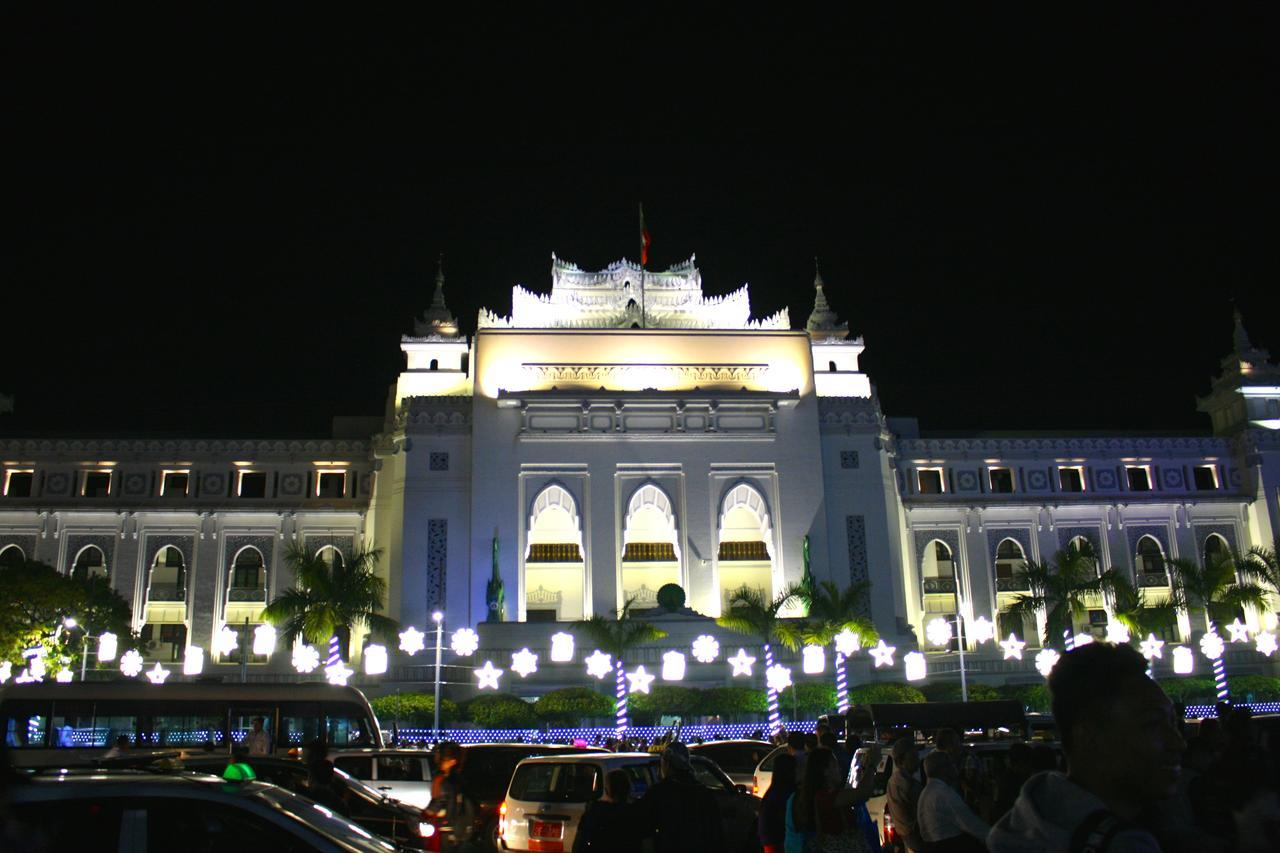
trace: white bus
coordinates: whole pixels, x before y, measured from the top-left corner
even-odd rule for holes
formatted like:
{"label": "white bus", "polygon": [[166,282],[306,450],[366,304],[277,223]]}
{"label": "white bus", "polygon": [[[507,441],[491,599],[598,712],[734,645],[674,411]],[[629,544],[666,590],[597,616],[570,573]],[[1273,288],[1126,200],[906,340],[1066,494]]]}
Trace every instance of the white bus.
{"label": "white bus", "polygon": [[384,746],[375,715],[363,694],[353,687],[339,687],[321,683],[239,684],[190,683],[167,685],[125,681],[9,685],[0,694],[0,717],[10,762],[15,766],[44,766],[85,761],[100,757],[124,735],[132,748],[183,748],[228,752],[250,732],[255,718],[261,718],[273,753],[282,754],[321,738],[332,748]]}

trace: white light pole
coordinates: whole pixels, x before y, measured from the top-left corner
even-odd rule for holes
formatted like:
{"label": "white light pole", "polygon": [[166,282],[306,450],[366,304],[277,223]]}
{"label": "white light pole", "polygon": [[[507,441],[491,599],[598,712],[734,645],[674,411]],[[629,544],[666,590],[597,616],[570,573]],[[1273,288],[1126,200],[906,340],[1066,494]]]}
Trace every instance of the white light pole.
{"label": "white light pole", "polygon": [[434,738],[438,743],[440,732],[441,672],[442,644],[443,622],[444,614],[440,611],[434,611],[431,616],[436,625],[436,647],[435,670],[434,703]]}

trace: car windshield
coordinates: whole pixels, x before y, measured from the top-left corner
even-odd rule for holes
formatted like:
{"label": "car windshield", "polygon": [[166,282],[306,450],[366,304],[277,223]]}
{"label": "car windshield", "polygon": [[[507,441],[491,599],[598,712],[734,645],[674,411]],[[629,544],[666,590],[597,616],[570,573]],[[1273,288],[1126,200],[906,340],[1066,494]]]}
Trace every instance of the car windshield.
{"label": "car windshield", "polygon": [[396,850],[394,845],[376,837],[366,830],[328,809],[278,787],[257,783],[249,783],[242,789],[243,795],[251,798],[294,820],[320,831],[332,840],[360,853],[383,853]]}
{"label": "car windshield", "polygon": [[469,795],[481,801],[499,801],[506,793],[516,766],[524,758],[546,754],[552,751],[535,745],[528,746],[474,747],[466,748],[463,769],[464,787]]}
{"label": "car windshield", "polygon": [[517,768],[510,789],[510,798],[527,802],[565,802],[582,803],[598,798],[599,770],[594,764],[576,762],[554,763],[537,762],[524,764]]}
{"label": "car windshield", "polygon": [[692,750],[695,754],[704,756],[712,760],[724,771],[730,773],[752,773],[771,748],[767,745],[756,746],[749,744],[729,744],[710,744],[698,746]]}

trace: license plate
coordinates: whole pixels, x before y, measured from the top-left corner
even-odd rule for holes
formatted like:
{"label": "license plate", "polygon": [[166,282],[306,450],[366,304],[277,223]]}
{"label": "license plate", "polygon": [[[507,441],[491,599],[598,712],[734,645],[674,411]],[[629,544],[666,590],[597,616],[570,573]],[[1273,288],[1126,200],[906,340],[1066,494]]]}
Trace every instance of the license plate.
{"label": "license plate", "polygon": [[529,834],[531,838],[546,839],[561,839],[563,835],[564,823],[559,821],[544,821],[535,819],[530,821],[530,830]]}

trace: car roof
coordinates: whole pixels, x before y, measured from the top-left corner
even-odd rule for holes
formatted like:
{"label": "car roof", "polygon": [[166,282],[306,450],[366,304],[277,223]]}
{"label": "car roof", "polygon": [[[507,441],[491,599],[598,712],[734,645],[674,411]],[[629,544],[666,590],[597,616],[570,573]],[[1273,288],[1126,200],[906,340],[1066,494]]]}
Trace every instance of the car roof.
{"label": "car roof", "polygon": [[715,746],[738,746],[765,747],[772,749],[775,745],[766,741],[751,739],[725,739],[687,745],[690,750]]}
{"label": "car roof", "polygon": [[581,762],[599,762],[623,764],[644,761],[655,761],[659,759],[659,755],[651,753],[642,753],[638,752],[626,753],[594,752],[563,755],[533,756],[524,759],[520,764]]}
{"label": "car roof", "polygon": [[431,749],[413,747],[407,748],[387,747],[383,748],[371,747],[361,747],[346,749],[330,749],[328,754],[332,757],[339,756],[366,756],[381,757],[385,756],[404,757],[411,757],[415,756],[428,757],[433,753]]}

